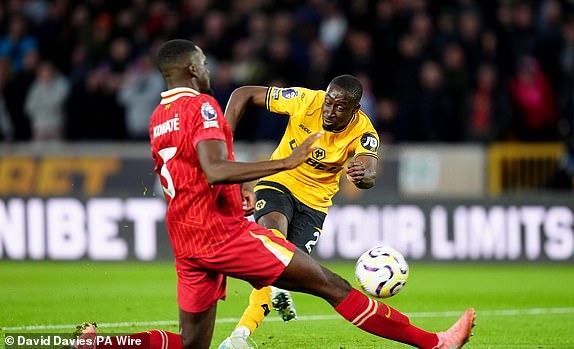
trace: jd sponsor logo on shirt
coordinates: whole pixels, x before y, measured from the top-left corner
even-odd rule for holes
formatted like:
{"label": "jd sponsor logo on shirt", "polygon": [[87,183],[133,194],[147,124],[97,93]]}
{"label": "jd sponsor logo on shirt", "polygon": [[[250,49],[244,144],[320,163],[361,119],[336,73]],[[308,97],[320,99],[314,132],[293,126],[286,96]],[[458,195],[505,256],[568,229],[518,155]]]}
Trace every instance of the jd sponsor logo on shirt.
{"label": "jd sponsor logo on shirt", "polygon": [[362,147],[369,151],[376,152],[378,148],[379,143],[377,139],[374,135],[367,133],[365,133],[361,138],[360,142],[361,142]]}

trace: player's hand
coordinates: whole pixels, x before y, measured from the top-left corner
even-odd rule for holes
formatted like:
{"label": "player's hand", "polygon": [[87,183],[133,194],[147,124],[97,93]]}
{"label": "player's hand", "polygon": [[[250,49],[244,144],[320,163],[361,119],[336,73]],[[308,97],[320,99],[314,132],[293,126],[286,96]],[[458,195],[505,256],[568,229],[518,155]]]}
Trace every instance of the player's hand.
{"label": "player's hand", "polygon": [[249,216],[253,214],[254,213],[255,203],[255,198],[252,184],[248,182],[245,182],[241,184],[242,205],[244,210],[244,216]]}
{"label": "player's hand", "polygon": [[361,161],[356,161],[351,160],[345,167],[345,170],[346,176],[349,181],[353,183],[358,183],[362,181],[364,179],[365,175],[365,171],[366,169],[364,165]]}
{"label": "player's hand", "polygon": [[325,133],[321,131],[311,135],[305,139],[302,143],[293,149],[293,151],[289,157],[285,158],[285,164],[288,169],[292,169],[296,167],[308,158],[308,154],[320,147],[313,144]]}

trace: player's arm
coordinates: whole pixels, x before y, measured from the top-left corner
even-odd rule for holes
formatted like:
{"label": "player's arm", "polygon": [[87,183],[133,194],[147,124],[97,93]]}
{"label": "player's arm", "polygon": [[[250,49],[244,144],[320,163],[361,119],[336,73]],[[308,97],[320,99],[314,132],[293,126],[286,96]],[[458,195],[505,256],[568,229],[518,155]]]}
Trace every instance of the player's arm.
{"label": "player's arm", "polygon": [[353,159],[346,165],[345,170],[347,177],[357,188],[364,189],[368,189],[374,186],[376,178],[376,174],[377,158],[373,156],[367,155],[358,155]]}
{"label": "player's arm", "polygon": [[265,103],[268,87],[260,86],[243,86],[234,90],[230,97],[225,110],[225,117],[233,133],[234,132],[248,105],[265,106]]}
{"label": "player's arm", "polygon": [[309,153],[319,147],[313,145],[318,138],[322,136],[323,132],[318,132],[308,137],[301,145],[297,146],[288,157],[282,159],[253,162],[238,162],[228,159],[227,144],[221,140],[208,139],[199,142],[196,147],[199,159],[202,169],[206,176],[208,183],[212,184],[229,183],[239,183],[253,180],[285,170],[293,169],[307,159]]}

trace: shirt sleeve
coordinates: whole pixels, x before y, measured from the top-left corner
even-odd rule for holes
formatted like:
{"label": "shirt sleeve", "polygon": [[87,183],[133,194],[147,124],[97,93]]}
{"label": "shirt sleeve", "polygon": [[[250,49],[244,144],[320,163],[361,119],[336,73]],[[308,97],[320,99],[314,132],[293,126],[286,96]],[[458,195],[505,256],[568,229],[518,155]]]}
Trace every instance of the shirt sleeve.
{"label": "shirt sleeve", "polygon": [[294,115],[303,110],[310,104],[315,96],[314,91],[298,87],[278,88],[280,87],[269,87],[266,96],[266,108],[271,112],[281,114]]}

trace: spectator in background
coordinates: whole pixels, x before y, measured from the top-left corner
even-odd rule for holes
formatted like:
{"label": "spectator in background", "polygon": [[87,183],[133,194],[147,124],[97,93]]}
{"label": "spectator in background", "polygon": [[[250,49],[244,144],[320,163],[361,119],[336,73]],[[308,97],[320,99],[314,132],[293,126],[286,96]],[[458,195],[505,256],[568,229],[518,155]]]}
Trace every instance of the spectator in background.
{"label": "spectator in background", "polygon": [[92,15],[87,4],[78,4],[71,9],[68,25],[64,33],[64,39],[68,45],[80,44],[88,44],[93,36],[92,32],[94,29],[94,25]]}
{"label": "spectator in background", "polygon": [[258,84],[262,84],[265,76],[267,73],[266,66],[254,50],[255,46],[252,40],[248,38],[244,38],[237,41],[233,47],[233,54],[231,64],[231,71],[234,81],[239,85]]}
{"label": "spectator in background", "polygon": [[98,104],[102,102],[100,95],[101,86],[103,83],[104,75],[97,70],[90,70],[86,72],[85,78],[74,85],[67,102],[67,117],[65,135],[65,139],[73,141],[85,141],[94,140],[101,136],[102,126]]}
{"label": "spectator in background", "polygon": [[373,37],[374,46],[373,51],[377,64],[376,76],[373,77],[374,88],[378,96],[383,95],[389,95],[393,89],[393,85],[388,81],[392,81],[393,71],[396,64],[397,56],[397,48],[396,43],[399,36],[400,28],[399,30],[397,15],[394,6],[391,1],[385,0],[378,0],[373,11],[374,19],[370,33]]}
{"label": "spectator in background", "polygon": [[520,59],[515,76],[511,79],[509,87],[512,100],[515,109],[517,137],[519,141],[549,141],[557,139],[557,130],[556,123],[558,119],[557,110],[557,101],[549,81],[542,71],[537,61],[532,56],[525,56]]}
{"label": "spectator in background", "polygon": [[365,72],[361,71],[355,75],[360,82],[363,88],[363,93],[360,102],[361,109],[369,118],[375,127],[376,128],[377,102],[372,88],[373,84],[371,79],[369,75]]}
{"label": "spectator in background", "polygon": [[535,48],[533,53],[539,62],[544,72],[548,77],[554,91],[559,91],[562,80],[560,69],[560,56],[556,53],[560,52],[562,44],[562,11],[560,2],[556,0],[543,0],[539,7],[540,13],[536,33]]}
{"label": "spectator in background", "polygon": [[63,135],[63,130],[65,118],[65,104],[70,88],[69,83],[66,77],[59,73],[51,62],[45,61],[39,65],[36,78],[31,86],[25,100],[25,110],[30,117],[32,133],[32,139],[36,141],[61,140]]}
{"label": "spectator in background", "polygon": [[271,38],[265,54],[266,59],[265,60],[267,67],[266,72],[265,81],[269,81],[277,77],[281,77],[283,79],[288,81],[288,84],[292,84],[293,81],[299,81],[303,72],[298,68],[293,59],[292,52],[292,45],[288,38],[284,36],[273,36]]}
{"label": "spectator in background", "polygon": [[42,59],[49,61],[60,71],[64,68],[69,54],[69,48],[61,38],[68,24],[66,19],[68,5],[66,1],[49,1],[46,5],[46,13],[45,17],[35,28],[35,36],[37,37]]}
{"label": "spectator in background", "polygon": [[259,53],[263,52],[264,48],[268,42],[269,36],[270,19],[264,12],[258,11],[248,18],[247,31],[248,31],[247,35],[251,40],[254,50]]}
{"label": "spectator in background", "polygon": [[398,120],[396,139],[397,142],[403,142],[416,141],[420,140],[420,136],[416,131],[416,107],[418,102],[416,97],[417,93],[417,87],[419,83],[419,71],[421,63],[421,47],[412,35],[403,35],[398,41],[399,58],[394,70],[393,79],[391,83],[393,87],[392,94],[397,104]]}
{"label": "spectator in background", "polygon": [[104,13],[97,14],[92,23],[88,44],[88,51],[94,62],[94,64],[98,64],[103,61],[109,59],[110,55],[109,45],[114,38],[112,30],[112,16],[108,13]]}
{"label": "spectator in background", "polygon": [[232,44],[231,37],[228,32],[228,28],[229,22],[225,14],[220,11],[214,10],[209,12],[204,19],[203,28],[203,36],[205,48],[205,52],[207,52],[218,60],[223,60],[229,57]]}
{"label": "spectator in background", "polygon": [[114,39],[111,43],[108,56],[109,58],[104,61],[108,67],[110,72],[118,75],[122,75],[127,71],[131,64],[132,60],[132,48],[130,42],[126,38],[121,37]]}
{"label": "spectator in background", "polygon": [[433,142],[460,141],[461,132],[459,123],[452,111],[452,104],[444,87],[444,78],[442,69],[440,65],[433,61],[427,61],[423,63],[420,72],[420,93],[417,99],[418,102],[416,106],[417,116],[417,123],[411,127],[416,127],[417,131],[418,141],[429,142]]}
{"label": "spectator in background", "polygon": [[[28,18],[35,24],[39,24],[44,22],[48,14],[50,5],[47,0],[29,0],[24,2],[22,9],[23,14]],[[60,3],[63,1],[59,1]]]}
{"label": "spectator in background", "polygon": [[463,120],[465,128],[464,133],[464,140],[470,142],[477,142],[486,143],[504,140],[507,134],[512,118],[512,114],[508,95],[504,89],[500,87],[498,73],[495,67],[491,64],[487,63],[482,63],[478,69],[476,79],[476,87],[465,99],[463,114]]}
{"label": "spectator in background", "polygon": [[322,17],[319,29],[319,39],[331,50],[336,50],[342,42],[348,26],[347,20],[342,12],[339,2],[329,1],[325,1],[323,5],[320,9]]}
{"label": "spectator in background", "polygon": [[335,67],[338,72],[355,71],[361,71],[375,73],[378,69],[374,54],[373,46],[374,44],[371,37],[367,32],[349,29],[340,48],[336,53],[338,58],[335,62]]}
{"label": "spectator in background", "polygon": [[559,95],[560,117],[560,130],[561,138],[565,140],[568,148],[568,162],[571,179],[574,179],[574,16],[565,21],[562,27],[562,47],[559,55],[560,61],[560,69],[562,77]]}
{"label": "spectator in background", "polygon": [[304,85],[312,89],[320,89],[327,85],[333,75],[333,69],[332,58],[326,45],[322,42],[318,40],[315,40],[310,43],[309,64],[309,69],[306,75],[306,82]]}
{"label": "spectator in background", "polygon": [[523,57],[527,55],[532,55],[535,48],[536,38],[533,9],[531,4],[523,0],[513,2],[510,8],[510,25],[505,44],[507,48],[513,64],[510,68],[512,72],[514,72],[519,61]]}
{"label": "spectator in background", "polygon": [[8,58],[11,64],[11,69],[19,73],[24,67],[24,61],[27,54],[31,52],[37,52],[38,48],[38,44],[37,39],[33,36],[28,34],[27,29],[27,23],[24,17],[16,16],[11,18],[9,24],[8,33],[0,39],[0,58]]}
{"label": "spectator in background", "polygon": [[160,95],[165,89],[165,83],[160,73],[156,68],[152,59],[149,55],[145,55],[138,58],[133,66],[129,69],[119,90],[118,96],[120,104],[124,107],[125,113],[126,131],[129,139],[139,141],[149,140],[149,118],[162,97]]}
{"label": "spectator in background", "polygon": [[559,129],[561,138],[565,145],[565,152],[560,161],[559,167],[555,175],[547,185],[553,189],[574,189],[574,71],[568,77],[568,82],[564,84],[560,100],[560,116]]}
{"label": "spectator in background", "polygon": [[75,88],[72,92],[67,104],[67,109],[69,117],[67,123],[67,138],[71,140],[94,141],[102,141],[123,140],[127,138],[126,133],[123,107],[118,102],[116,96],[120,81],[116,75],[110,73],[108,67],[101,66],[89,71],[83,84]]}
{"label": "spectator in background", "polygon": [[391,144],[395,143],[395,136],[397,125],[397,112],[395,103],[391,98],[386,97],[380,98],[377,102],[377,109],[375,125],[376,130],[380,138],[382,144]]}
{"label": "spectator in background", "polygon": [[416,12],[411,19],[409,31],[415,38],[419,43],[424,57],[436,57],[437,54],[436,49],[436,45],[434,41],[434,30],[432,20],[429,14],[425,12]]}
{"label": "spectator in background", "polygon": [[[229,61],[222,61],[217,65],[217,69],[214,69],[214,77],[211,83],[212,88],[213,92],[213,97],[217,100],[220,105],[225,105],[227,102],[231,94],[238,86],[234,81],[232,71],[232,67]],[[212,70],[210,67],[210,71]]]}
{"label": "spectator in background", "polygon": [[[492,54],[494,47],[490,44],[490,49],[484,46],[485,41],[483,37],[482,43],[483,43],[482,51],[483,55],[487,51],[491,52],[490,61],[502,58],[507,65],[498,67],[501,69],[499,73],[502,79],[506,79],[512,76],[516,57],[514,55],[509,42],[514,28],[512,11],[513,13],[512,3],[509,1],[501,1],[496,9],[495,20],[493,27],[493,33],[495,34],[497,43],[497,50]],[[488,57],[483,57],[480,58],[484,61]]]}
{"label": "spectator in background", "polygon": [[133,42],[134,38],[134,34],[138,19],[136,17],[136,11],[131,7],[127,7],[119,10],[115,17],[114,26],[114,36],[126,38],[129,42]]}
{"label": "spectator in background", "polygon": [[442,65],[444,68],[444,86],[451,100],[454,116],[463,115],[464,101],[470,92],[471,86],[471,78],[469,72],[471,71],[468,66],[463,48],[456,42],[451,42],[445,46],[442,57]]}
{"label": "spectator in background", "polygon": [[569,90],[572,83],[572,78],[574,75],[574,17],[565,22],[562,27],[562,42],[561,49],[558,55],[560,64],[559,65],[562,79],[560,85],[562,90],[563,89]]}
{"label": "spectator in background", "polygon": [[72,88],[74,88],[78,85],[81,85],[84,81],[90,69],[91,63],[89,59],[87,48],[84,44],[80,44],[72,48],[70,54],[68,66],[68,75]]}
{"label": "spectator in background", "polygon": [[9,77],[10,71],[10,64],[8,60],[4,59],[0,59],[0,140],[13,140],[13,127],[9,113],[4,100],[4,90]]}
{"label": "spectator in background", "polygon": [[467,66],[472,70],[476,69],[480,55],[481,37],[481,33],[483,29],[483,25],[480,11],[476,7],[464,9],[460,14],[458,22],[459,38],[462,48],[463,48]]}
{"label": "spectator in background", "polygon": [[437,20],[437,27],[436,34],[433,39],[435,43],[436,47],[439,52],[443,52],[442,51],[446,45],[457,40],[458,36],[456,24],[456,14],[453,9],[447,7],[443,9],[438,13]]}
{"label": "spectator in background", "polygon": [[32,50],[25,54],[24,59],[23,68],[19,71],[12,71],[3,92],[5,102],[13,127],[13,137],[15,141],[26,141],[31,139],[31,132],[29,115],[24,109],[25,100],[31,85],[36,76],[36,73],[39,63],[38,51]]}
{"label": "spectator in background", "polygon": [[[487,63],[498,69],[499,75],[501,81],[512,75],[511,69],[512,65],[510,55],[506,52],[504,47],[501,47],[498,36],[493,31],[487,30],[481,34],[480,61],[480,65]],[[474,73],[475,71],[470,70],[469,73]]]}
{"label": "spectator in background", "polygon": [[[180,1],[177,11],[180,15],[178,26],[179,37],[191,37],[196,33],[201,31],[202,24],[210,5],[210,1]],[[144,0],[136,0],[143,4],[138,12],[139,17],[144,17],[147,12],[147,5]]]}

